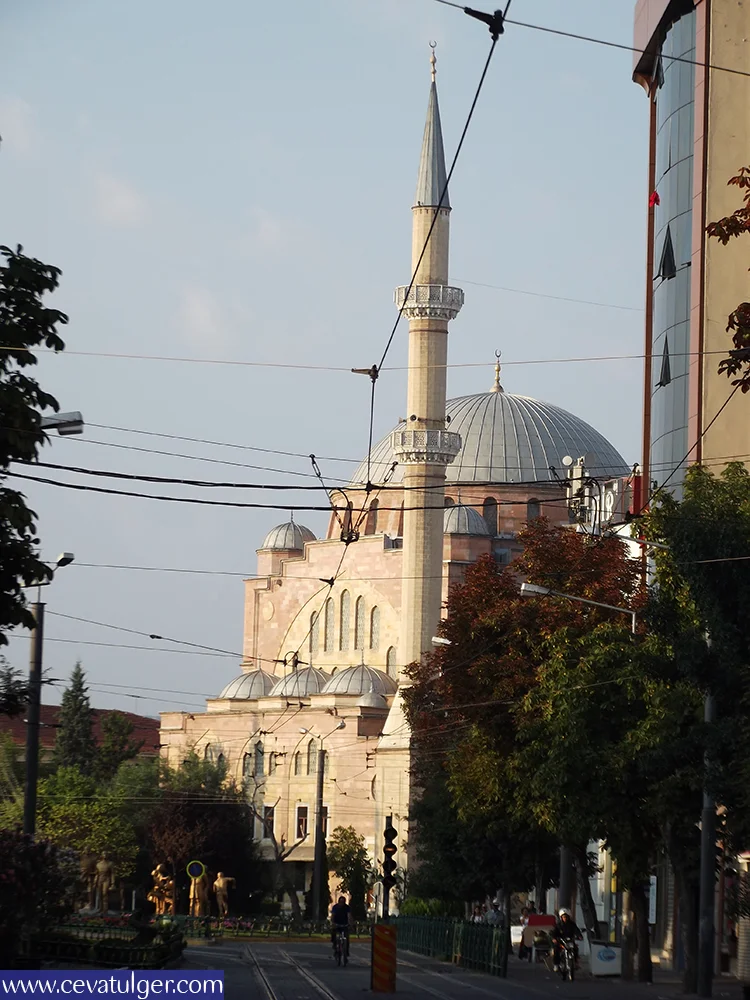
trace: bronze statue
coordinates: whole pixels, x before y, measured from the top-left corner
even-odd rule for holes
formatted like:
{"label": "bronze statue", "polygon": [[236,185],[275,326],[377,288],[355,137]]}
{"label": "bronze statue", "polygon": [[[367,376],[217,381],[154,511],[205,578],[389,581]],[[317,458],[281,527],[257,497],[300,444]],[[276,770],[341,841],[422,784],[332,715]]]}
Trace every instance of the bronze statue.
{"label": "bronze statue", "polygon": [[103,852],[99,860],[96,865],[95,886],[99,894],[99,912],[102,914],[107,914],[109,910],[109,895],[110,891],[114,886],[115,873],[113,863],[109,860],[107,852]]}
{"label": "bronze statue", "polygon": [[227,917],[228,911],[228,892],[231,885],[235,885],[236,881],[234,878],[225,876],[223,872],[219,872],[213,887],[216,897],[219,918]]}
{"label": "bronze statue", "polygon": [[175,884],[167,869],[166,864],[159,864],[151,873],[154,884],[152,889],[147,896],[148,900],[154,903],[156,916],[174,914],[174,894]]}
{"label": "bronze statue", "polygon": [[82,853],[80,859],[80,876],[84,886],[85,898],[84,906],[91,910],[95,909],[96,901],[97,856],[87,847]]}
{"label": "bronze statue", "polygon": [[209,880],[205,871],[198,878],[191,878],[189,904],[189,912],[190,916],[194,916],[201,917],[209,915]]}

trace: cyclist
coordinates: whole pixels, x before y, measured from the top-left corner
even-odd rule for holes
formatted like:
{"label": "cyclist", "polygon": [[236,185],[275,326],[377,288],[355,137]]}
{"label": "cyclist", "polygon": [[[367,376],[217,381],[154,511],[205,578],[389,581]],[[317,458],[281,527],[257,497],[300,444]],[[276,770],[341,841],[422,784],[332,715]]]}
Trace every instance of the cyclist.
{"label": "cyclist", "polygon": [[346,946],[346,955],[349,956],[349,929],[351,910],[344,896],[339,896],[337,903],[331,908],[331,939],[333,947],[334,956],[336,951],[336,937],[339,932],[343,931],[345,936]]}
{"label": "cyclist", "polygon": [[583,936],[573,919],[569,909],[562,907],[559,911],[558,920],[552,933],[554,970],[559,972],[559,967],[562,949],[564,941],[574,941],[574,948],[575,962],[578,963],[578,951],[577,940],[582,940]]}

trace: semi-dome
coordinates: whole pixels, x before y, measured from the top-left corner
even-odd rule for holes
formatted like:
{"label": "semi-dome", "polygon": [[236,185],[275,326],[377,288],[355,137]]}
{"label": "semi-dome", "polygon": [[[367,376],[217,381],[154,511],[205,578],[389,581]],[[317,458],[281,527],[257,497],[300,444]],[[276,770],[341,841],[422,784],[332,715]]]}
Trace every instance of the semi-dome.
{"label": "semi-dome", "polygon": [[265,696],[270,692],[277,680],[274,676],[260,669],[254,669],[235,678],[223,689],[218,697],[222,699],[249,700],[255,700]]}
{"label": "semi-dome", "polygon": [[373,692],[368,692],[360,697],[357,703],[357,707],[364,708],[380,709],[382,710],[387,709],[387,703],[384,696]]}
{"label": "semi-dome", "polygon": [[[562,457],[587,457],[587,466],[595,476],[618,476],[627,474],[629,469],[621,455],[597,430],[583,420],[558,406],[531,398],[498,390],[451,399],[446,403],[446,414],[450,417],[449,430],[461,435],[462,447],[456,459],[446,468],[447,482],[512,483],[553,481],[550,465],[555,467],[563,475]],[[371,481],[381,483],[394,458],[389,434],[372,449]],[[352,482],[363,483],[367,480],[367,461],[358,468]],[[392,482],[403,481],[403,466],[395,468]]]}
{"label": "semi-dome", "polygon": [[286,550],[297,550],[302,551],[306,542],[315,541],[317,536],[308,528],[291,520],[273,528],[266,536],[261,547],[263,549]]}
{"label": "semi-dome", "polygon": [[489,529],[485,520],[475,509],[466,506],[459,502],[446,509],[444,515],[444,533],[479,536],[489,536]]}
{"label": "semi-dome", "polygon": [[307,667],[300,670],[293,671],[280,679],[270,691],[270,697],[289,697],[293,698],[306,697],[313,694],[321,693],[329,679],[329,675],[314,667]]}
{"label": "semi-dome", "polygon": [[397,688],[396,682],[384,672],[363,664],[355,665],[336,672],[328,682],[323,690],[323,694],[354,695],[359,696],[370,693],[383,696],[394,694]]}

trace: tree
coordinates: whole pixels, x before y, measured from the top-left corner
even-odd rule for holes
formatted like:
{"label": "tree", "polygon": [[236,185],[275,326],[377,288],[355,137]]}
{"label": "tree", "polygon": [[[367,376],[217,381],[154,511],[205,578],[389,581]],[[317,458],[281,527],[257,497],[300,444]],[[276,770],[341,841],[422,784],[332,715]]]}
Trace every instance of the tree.
{"label": "tree", "polygon": [[144,740],[136,741],[131,739],[134,729],[132,722],[119,712],[113,711],[103,716],[101,723],[101,739],[96,758],[95,773],[101,779],[107,781],[113,778],[122,764],[136,757],[143,746]]}
{"label": "tree", "polygon": [[366,919],[366,899],[367,889],[372,877],[373,870],[363,836],[357,833],[354,827],[339,827],[335,828],[327,844],[328,867],[339,879],[341,891],[350,895],[352,911],[355,919]]}
{"label": "tree", "polygon": [[8,664],[4,657],[0,656],[0,714],[12,717],[19,715],[25,708],[28,698],[28,685],[20,678],[19,673]]}
{"label": "tree", "polygon": [[27,607],[23,588],[51,579],[51,571],[37,556],[36,515],[27,507],[23,494],[4,485],[11,462],[29,463],[34,461],[47,438],[41,427],[41,410],[59,410],[58,402],[22,370],[38,363],[33,349],[42,346],[54,351],[62,351],[65,345],[57,333],[57,327],[68,322],[65,314],[44,304],[44,296],[56,289],[61,271],[24,255],[20,246],[15,251],[0,245],[0,401],[0,412],[3,416],[0,432],[0,645],[7,644],[6,631],[15,627],[34,628],[34,619]]}
{"label": "tree", "polygon": [[54,753],[56,762],[59,767],[78,767],[83,774],[93,773],[97,762],[97,754],[93,731],[93,718],[84,673],[79,662],[75,666],[71,675],[70,683],[63,693]]}
{"label": "tree", "polygon": [[[728,317],[727,332],[732,334],[734,349],[729,351],[729,356],[721,360],[718,371],[731,377],[739,375],[731,384],[740,387],[743,393],[750,391],[750,302],[741,302]],[[741,167],[739,173],[728,181],[728,185],[736,186],[744,191],[743,200],[744,204],[730,215],[708,225],[706,231],[709,237],[716,238],[725,246],[730,240],[750,232],[750,167]]]}

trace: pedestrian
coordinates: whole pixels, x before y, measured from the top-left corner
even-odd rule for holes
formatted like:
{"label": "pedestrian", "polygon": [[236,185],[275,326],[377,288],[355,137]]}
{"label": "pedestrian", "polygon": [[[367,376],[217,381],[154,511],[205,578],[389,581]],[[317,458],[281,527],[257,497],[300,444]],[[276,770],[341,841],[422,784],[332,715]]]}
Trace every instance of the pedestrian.
{"label": "pedestrian", "polygon": [[487,914],[486,919],[486,923],[491,926],[496,927],[500,926],[502,922],[502,915],[500,912],[498,904],[493,902],[490,909]]}

